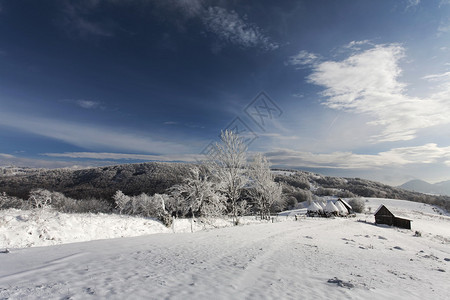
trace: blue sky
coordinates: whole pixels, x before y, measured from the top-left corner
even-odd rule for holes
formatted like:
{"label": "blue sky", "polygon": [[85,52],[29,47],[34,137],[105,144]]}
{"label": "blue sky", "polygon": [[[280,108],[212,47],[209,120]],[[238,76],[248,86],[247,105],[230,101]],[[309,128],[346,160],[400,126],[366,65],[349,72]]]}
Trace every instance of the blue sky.
{"label": "blue sky", "polygon": [[324,174],[367,178],[397,185],[415,177],[433,182],[450,180],[450,1],[441,0],[355,1],[239,1],[166,0],[5,1],[0,0],[0,164],[35,167],[82,167],[154,160],[169,161],[194,161],[210,142],[217,141],[221,129],[237,128],[245,138],[251,137],[250,152],[264,152],[275,166],[311,170]]}

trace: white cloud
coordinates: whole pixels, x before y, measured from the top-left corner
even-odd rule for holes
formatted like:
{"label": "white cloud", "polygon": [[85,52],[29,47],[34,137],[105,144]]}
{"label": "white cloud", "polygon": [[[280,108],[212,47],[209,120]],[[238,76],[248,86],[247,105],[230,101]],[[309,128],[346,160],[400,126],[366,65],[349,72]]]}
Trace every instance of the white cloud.
{"label": "white cloud", "polygon": [[70,168],[75,169],[84,168],[103,165],[110,164],[114,164],[111,162],[101,161],[101,163],[94,161],[85,162],[79,161],[75,162],[67,161],[49,160],[28,158],[12,156],[7,154],[7,157],[0,155],[0,166],[12,166],[32,168]]}
{"label": "white cloud", "polygon": [[221,7],[208,7],[205,11],[202,16],[203,21],[208,30],[216,34],[221,39],[240,46],[247,47],[257,47],[259,46],[267,50],[273,50],[278,48],[277,44],[270,41],[270,39],[262,33],[259,27],[253,24],[248,23],[243,19],[234,11],[229,11]]}
{"label": "white cloud", "polygon": [[288,65],[292,65],[298,67],[296,68],[301,68],[303,67],[312,65],[318,62],[318,56],[313,53],[307,52],[309,51],[302,50],[297,54],[293,56],[290,57],[287,63]]}
{"label": "white cloud", "polygon": [[98,107],[100,104],[99,102],[87,100],[76,100],[77,105],[78,105],[83,108],[89,109]]}
{"label": "white cloud", "polygon": [[298,136],[294,135],[284,135],[277,133],[259,133],[258,135],[262,137],[267,137],[272,138],[278,140],[298,140],[299,138]]}
{"label": "white cloud", "polygon": [[[208,31],[213,33],[222,40],[246,48],[255,47],[259,47],[266,50],[275,50],[280,46],[276,43],[271,41],[262,31],[257,25],[247,22],[246,18],[240,16],[236,11],[230,11],[225,8],[217,6],[210,6],[210,1],[198,0],[147,0],[154,4],[159,8],[163,8],[180,11],[183,17],[171,20],[185,30],[183,23],[186,19],[199,19],[204,25]],[[92,18],[91,15],[101,2],[108,2],[119,5],[127,2],[118,0],[88,0],[80,2],[74,2],[66,0],[64,3],[64,14],[65,22],[71,29],[77,31],[81,36],[89,35],[93,35],[109,37],[114,35],[113,28],[116,27],[113,21],[105,22],[101,22]],[[136,0],[130,0],[138,5],[143,5],[146,1]]]}
{"label": "white cloud", "polygon": [[103,160],[107,159],[118,160],[132,160],[155,161],[177,161],[194,162],[199,160],[202,158],[200,154],[164,155],[156,155],[136,154],[118,153],[96,152],[67,152],[63,153],[44,153],[40,155],[52,157],[82,158]]}
{"label": "white cloud", "polygon": [[169,3],[169,5],[177,7],[180,10],[188,17],[197,17],[204,12],[204,1],[200,0],[170,0],[166,3]]}
{"label": "white cloud", "polygon": [[16,157],[14,156],[9,154],[1,153],[0,152],[0,157],[2,158],[11,159]]}
{"label": "white cloud", "polygon": [[156,139],[144,134],[138,132],[111,127],[104,127],[93,124],[82,124],[54,119],[36,117],[29,115],[18,115],[8,112],[0,111],[0,125],[8,126],[19,130],[54,139],[88,149],[113,149],[149,153],[184,153],[189,152],[188,147],[174,142],[164,141],[160,139]]}
{"label": "white cloud", "polygon": [[65,99],[60,102],[71,103],[72,103],[82,108],[88,109],[92,109],[100,107],[101,103],[97,101],[87,100],[80,99],[76,100]]}
{"label": "white cloud", "polygon": [[406,10],[410,8],[414,7],[420,4],[420,0],[408,0],[406,1],[407,3]]}
{"label": "white cloud", "polygon": [[450,78],[450,72],[444,72],[446,73],[434,74],[428,75],[423,77],[423,79],[431,80],[432,81],[449,80]]}
{"label": "white cloud", "polygon": [[368,116],[370,120],[368,124],[382,127],[381,133],[372,137],[373,142],[410,140],[415,138],[419,129],[450,123],[450,104],[447,100],[450,96],[450,87],[441,85],[441,90],[425,98],[412,97],[407,95],[406,85],[398,80],[402,70],[399,66],[399,62],[404,56],[405,49],[401,45],[395,44],[377,45],[368,50],[356,53],[341,61],[325,61],[314,65],[313,71],[308,78],[311,83],[324,87],[322,94],[324,98],[323,104],[330,108]]}
{"label": "white cloud", "polygon": [[308,152],[304,152],[281,149],[275,151],[267,152],[265,155],[270,159],[273,164],[294,167],[327,168],[352,169],[369,169],[385,167],[395,167],[416,164],[422,164],[445,163],[450,159],[450,147],[438,147],[438,144],[431,143],[420,146],[395,148],[387,151],[372,155],[366,154],[357,154],[350,152],[336,152],[324,154],[320,154]]}
{"label": "white cloud", "polygon": [[360,41],[352,41],[348,43],[348,44],[343,47],[345,48],[352,48],[357,47],[363,45],[369,44],[371,42],[368,40],[364,40]]}

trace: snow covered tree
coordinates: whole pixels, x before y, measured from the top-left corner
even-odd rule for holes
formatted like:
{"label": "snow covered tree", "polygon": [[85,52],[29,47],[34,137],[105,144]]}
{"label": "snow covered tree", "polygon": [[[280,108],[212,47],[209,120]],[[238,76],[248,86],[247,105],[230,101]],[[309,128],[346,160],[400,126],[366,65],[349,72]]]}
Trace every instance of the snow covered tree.
{"label": "snow covered tree", "polygon": [[124,211],[127,205],[130,201],[131,200],[130,197],[125,195],[122,191],[118,190],[117,190],[113,197],[116,207],[119,211],[120,215]]}
{"label": "snow covered tree", "polygon": [[225,197],[218,192],[216,186],[217,184],[211,181],[207,175],[205,170],[202,171],[196,167],[190,170],[190,175],[183,184],[177,185],[172,189],[172,193],[183,199],[183,206],[184,214],[189,214],[193,217],[210,217],[221,216],[226,209],[225,202],[226,201]]}
{"label": "snow covered tree", "polygon": [[248,181],[247,172],[248,168],[246,160],[247,148],[242,139],[234,132],[226,130],[221,133],[221,143],[216,143],[214,151],[214,155],[209,158],[208,167],[217,181],[220,192],[226,197],[230,213],[233,218],[233,222],[237,225],[239,222],[238,217],[242,212],[242,203],[239,203],[241,193]]}
{"label": "snow covered tree", "polygon": [[254,200],[261,217],[261,219],[270,218],[270,211],[273,204],[277,201],[281,201],[282,188],[279,183],[274,182],[273,176],[270,170],[270,164],[265,156],[259,153],[255,155],[249,168],[250,180],[250,187],[249,191],[251,196]]}
{"label": "snow covered tree", "polygon": [[28,199],[31,205],[35,208],[45,208],[50,206],[52,201],[52,194],[50,191],[43,189],[35,189],[30,192],[30,194],[29,199]]}

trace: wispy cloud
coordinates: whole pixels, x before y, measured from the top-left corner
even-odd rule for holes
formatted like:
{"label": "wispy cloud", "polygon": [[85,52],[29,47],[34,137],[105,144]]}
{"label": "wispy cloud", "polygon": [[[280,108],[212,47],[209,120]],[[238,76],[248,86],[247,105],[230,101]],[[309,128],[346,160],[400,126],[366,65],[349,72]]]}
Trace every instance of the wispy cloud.
{"label": "wispy cloud", "polygon": [[450,31],[450,18],[446,18],[448,19],[441,21],[441,22],[438,28],[438,35],[445,33],[449,33]]}
{"label": "wispy cloud", "polygon": [[261,47],[267,50],[274,50],[278,48],[278,44],[271,42],[269,38],[262,33],[259,27],[246,21],[242,18],[234,11],[229,11],[221,7],[208,7],[202,15],[202,19],[208,30],[216,34],[221,39],[234,44],[244,47]]}
{"label": "wispy cloud", "polygon": [[435,74],[431,74],[423,77],[423,79],[431,80],[432,81],[449,80],[450,78],[450,72],[444,72],[446,73]]}
{"label": "wispy cloud", "polygon": [[271,40],[263,31],[260,27],[255,24],[248,21],[246,16],[239,15],[236,11],[225,8],[225,1],[222,6],[217,6],[218,3],[210,3],[213,1],[199,0],[169,0],[162,3],[154,1],[160,5],[178,10],[186,19],[197,19],[201,21],[208,32],[212,33],[224,42],[246,48],[260,48],[266,50],[274,50],[279,47],[278,43]]}
{"label": "wispy cloud", "polygon": [[89,16],[91,15],[93,11],[97,8],[101,1],[99,0],[87,0],[83,1],[76,2],[68,1],[64,1],[63,4],[64,21],[66,28],[76,32],[82,37],[91,36],[89,35],[95,36],[112,37],[114,34],[111,28],[111,24],[103,22],[90,20]]}
{"label": "wispy cloud", "polygon": [[76,105],[82,108],[89,109],[101,108],[101,103],[97,101],[80,99],[74,100],[68,99],[64,99],[66,100],[62,100],[62,102],[71,103]]}
{"label": "wispy cloud", "polygon": [[327,168],[352,169],[369,169],[385,167],[394,167],[417,164],[447,163],[450,159],[450,147],[439,147],[437,144],[431,143],[420,146],[395,148],[387,151],[372,155],[364,154],[357,154],[350,152],[336,152],[324,154],[307,152],[303,152],[284,149],[268,152],[265,155],[270,159],[273,164],[278,165],[294,167]]}
{"label": "wispy cloud", "polygon": [[301,68],[309,67],[314,64],[318,62],[318,58],[319,59],[317,55],[313,53],[311,53],[305,50],[301,50],[299,53],[290,57],[286,64],[289,65],[295,66],[295,67],[300,69]]}
{"label": "wispy cloud", "polygon": [[20,157],[7,154],[0,154],[0,166],[12,166],[32,168],[47,168],[51,169],[56,168],[67,168],[76,169],[85,168],[104,165],[110,164],[114,164],[114,162],[100,161],[102,162],[92,161],[72,161],[50,160],[40,159]]}
{"label": "wispy cloud", "polygon": [[63,153],[44,153],[40,155],[52,157],[82,158],[87,159],[94,159],[103,160],[107,159],[118,160],[132,160],[155,161],[177,161],[194,162],[200,160],[202,155],[196,154],[167,155],[157,155],[135,154],[119,153],[97,152],[67,152]]}
{"label": "wispy cloud", "polygon": [[38,135],[47,137],[68,143],[72,145],[94,150],[107,149],[112,149],[146,153],[189,153],[188,147],[177,143],[154,138],[145,134],[131,130],[126,130],[112,127],[100,126],[95,124],[77,123],[48,118],[43,118],[26,115],[18,115],[10,112],[0,111],[0,124]]}
{"label": "wispy cloud", "polygon": [[406,0],[406,10],[407,10],[414,7],[418,6],[420,4],[420,0]]}
{"label": "wispy cloud", "polygon": [[381,133],[372,137],[372,142],[398,141],[415,139],[418,130],[438,125],[449,124],[450,104],[447,100],[450,96],[450,88],[442,86],[440,91],[434,93],[425,98],[412,97],[407,94],[406,84],[399,81],[399,77],[402,71],[398,63],[405,55],[405,50],[400,44],[390,44],[386,45],[376,45],[370,49],[356,53],[341,61],[325,61],[315,64],[312,68],[312,72],[308,78],[309,82],[323,87],[323,104],[330,108],[368,116],[371,120],[367,124],[381,127]]}
{"label": "wispy cloud", "polygon": [[[227,9],[221,6],[211,5],[211,1],[199,0],[168,0],[164,1],[152,0],[143,1],[139,0],[130,0],[137,5],[142,5],[144,8],[146,2],[152,2],[159,8],[163,7],[181,12],[183,19],[197,19],[202,22],[207,31],[211,32],[223,41],[246,48],[253,48],[257,47],[266,50],[274,50],[280,46],[264,34],[260,27],[253,23],[247,21],[246,16],[241,16],[235,11]],[[103,2],[109,2],[110,4],[119,5],[126,1],[108,0],[88,0],[76,2],[65,0],[64,5],[64,17],[66,25],[78,32],[81,36],[92,35],[110,37],[114,35],[114,23],[111,21],[98,21],[91,18],[97,7]],[[181,19],[173,19],[173,23],[182,23]]]}
{"label": "wispy cloud", "polygon": [[9,154],[1,153],[0,154],[0,158],[4,158],[9,159],[15,158],[15,156]]}
{"label": "wispy cloud", "polygon": [[450,0],[441,0],[439,4],[439,7],[441,7],[445,5],[449,5],[450,4]]}

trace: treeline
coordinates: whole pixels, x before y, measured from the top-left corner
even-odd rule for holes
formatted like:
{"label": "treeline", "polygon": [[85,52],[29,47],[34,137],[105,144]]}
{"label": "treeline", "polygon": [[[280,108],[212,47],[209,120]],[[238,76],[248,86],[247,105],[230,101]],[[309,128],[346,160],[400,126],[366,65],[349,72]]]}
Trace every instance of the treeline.
{"label": "treeline", "polygon": [[150,163],[128,164],[93,168],[80,170],[60,169],[45,170],[41,169],[30,172],[24,175],[10,176],[4,176],[0,177],[0,192],[5,192],[11,196],[27,199],[32,189],[41,188],[62,193],[67,196],[76,199],[81,199],[92,198],[103,199],[112,202],[112,197],[118,189],[129,195],[164,193],[169,188],[174,185],[182,182],[192,165],[188,164],[178,163],[148,162]]}
{"label": "treeline", "polygon": [[[195,164],[150,162],[148,163],[130,164],[93,168],[81,170],[59,169],[50,170],[38,169],[30,169],[13,176],[0,176],[0,193],[4,192],[9,196],[22,199],[28,199],[32,190],[39,188],[61,193],[66,197],[76,200],[83,200],[96,199],[96,201],[103,201],[113,207],[114,203],[113,195],[119,190],[129,196],[137,196],[143,193],[147,195],[162,194],[169,194],[171,188],[184,183],[191,175],[191,169],[200,166]],[[407,200],[435,205],[450,211],[450,197],[430,195],[414,192],[368,180],[357,178],[345,178],[326,176],[308,172],[288,170],[276,170],[273,181],[280,184],[282,191],[282,199],[270,206],[270,213],[294,208],[301,202],[310,201],[323,196],[335,196],[343,198],[364,197],[390,198]],[[252,198],[251,190],[244,186],[239,197],[250,203]],[[258,213],[254,205],[250,205],[248,213]]]}

